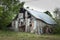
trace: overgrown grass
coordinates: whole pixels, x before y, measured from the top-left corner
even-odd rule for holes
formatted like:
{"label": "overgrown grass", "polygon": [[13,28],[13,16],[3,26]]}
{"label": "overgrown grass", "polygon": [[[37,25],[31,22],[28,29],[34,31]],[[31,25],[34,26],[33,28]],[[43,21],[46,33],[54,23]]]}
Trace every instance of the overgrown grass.
{"label": "overgrown grass", "polygon": [[60,40],[60,35],[45,35],[47,34],[42,35],[32,34],[31,33],[19,32],[7,31],[1,31],[0,29],[0,40]]}

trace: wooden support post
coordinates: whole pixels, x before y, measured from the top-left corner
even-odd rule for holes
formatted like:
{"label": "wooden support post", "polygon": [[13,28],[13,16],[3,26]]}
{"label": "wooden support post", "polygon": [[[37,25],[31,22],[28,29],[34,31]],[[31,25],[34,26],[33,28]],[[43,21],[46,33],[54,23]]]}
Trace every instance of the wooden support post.
{"label": "wooden support post", "polygon": [[15,21],[15,31],[18,31],[18,21]]}
{"label": "wooden support post", "polygon": [[25,28],[25,32],[29,32],[28,31],[27,19],[28,15],[27,14],[27,10],[25,13],[25,24],[26,24]]}
{"label": "wooden support post", "polygon": [[27,31],[30,32],[30,19],[27,19],[27,27],[28,25],[27,29],[28,27]]}

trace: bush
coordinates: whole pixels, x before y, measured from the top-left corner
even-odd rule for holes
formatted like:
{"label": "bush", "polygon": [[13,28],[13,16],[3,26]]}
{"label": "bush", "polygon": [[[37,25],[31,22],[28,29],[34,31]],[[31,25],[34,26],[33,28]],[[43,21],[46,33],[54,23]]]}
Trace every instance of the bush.
{"label": "bush", "polygon": [[56,19],[57,24],[54,28],[54,29],[53,33],[58,34],[60,34],[60,19]]}

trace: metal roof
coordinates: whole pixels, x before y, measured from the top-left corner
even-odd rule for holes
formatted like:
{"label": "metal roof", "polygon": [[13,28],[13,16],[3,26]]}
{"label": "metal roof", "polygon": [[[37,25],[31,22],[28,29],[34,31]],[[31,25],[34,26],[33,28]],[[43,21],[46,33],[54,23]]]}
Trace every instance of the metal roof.
{"label": "metal roof", "polygon": [[56,23],[50,16],[45,13],[34,10],[30,9],[26,9],[30,14],[39,19],[49,24],[56,24]]}

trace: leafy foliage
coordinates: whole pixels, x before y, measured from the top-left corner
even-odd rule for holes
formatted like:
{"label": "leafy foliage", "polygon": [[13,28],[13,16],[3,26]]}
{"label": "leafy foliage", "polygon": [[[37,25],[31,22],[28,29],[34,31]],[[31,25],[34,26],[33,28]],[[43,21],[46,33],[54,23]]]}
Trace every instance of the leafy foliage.
{"label": "leafy foliage", "polygon": [[60,19],[59,16],[60,18],[60,8],[55,8],[54,12],[56,16],[55,18],[58,19]]}
{"label": "leafy foliage", "polygon": [[[60,34],[60,12],[60,8],[55,8],[54,12],[56,15],[55,19],[57,24],[55,28],[54,29],[54,33],[59,34]],[[59,16],[57,16],[58,14]]]}
{"label": "leafy foliage", "polygon": [[20,3],[20,1],[18,0],[0,0],[0,28],[6,28],[6,27],[15,17],[19,12],[20,8],[24,6],[22,5],[25,3]]}
{"label": "leafy foliage", "polygon": [[60,19],[55,19],[57,24],[56,26],[55,24],[55,27],[53,33],[58,34],[60,34]]}
{"label": "leafy foliage", "polygon": [[45,11],[47,12],[43,12],[45,13],[52,17],[51,13],[49,11]]}

